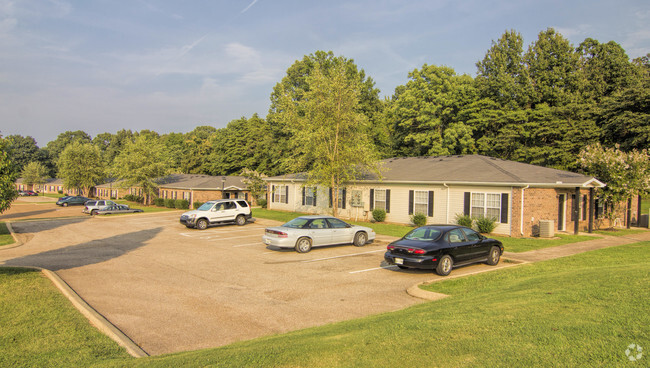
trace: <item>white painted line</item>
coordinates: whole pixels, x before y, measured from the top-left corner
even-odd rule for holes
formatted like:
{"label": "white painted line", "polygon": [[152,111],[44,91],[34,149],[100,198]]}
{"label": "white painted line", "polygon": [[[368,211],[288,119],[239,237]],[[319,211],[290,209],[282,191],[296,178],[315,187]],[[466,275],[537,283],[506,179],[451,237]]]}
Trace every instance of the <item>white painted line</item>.
{"label": "white painted line", "polygon": [[265,244],[261,241],[254,243],[240,244],[231,246],[234,247],[241,247],[248,246],[259,245],[263,245]]}
{"label": "white painted line", "polygon": [[356,256],[364,254],[381,252],[385,252],[385,249],[384,249],[372,251],[365,252],[352,254],[337,256],[324,258],[301,261],[304,263],[306,263],[320,261],[333,259],[347,257]]}
{"label": "white painted line", "polygon": [[366,272],[376,270],[382,269],[386,269],[397,268],[397,266],[395,265],[390,265],[392,266],[380,267],[373,268],[362,270],[348,272],[351,274]]}
{"label": "white painted line", "polygon": [[[199,239],[212,239],[214,241],[228,240],[233,239],[247,238],[254,237],[259,237],[258,233],[253,235],[249,235],[232,237],[224,237],[226,238],[212,236],[199,238]],[[216,238],[214,239],[211,238]]]}

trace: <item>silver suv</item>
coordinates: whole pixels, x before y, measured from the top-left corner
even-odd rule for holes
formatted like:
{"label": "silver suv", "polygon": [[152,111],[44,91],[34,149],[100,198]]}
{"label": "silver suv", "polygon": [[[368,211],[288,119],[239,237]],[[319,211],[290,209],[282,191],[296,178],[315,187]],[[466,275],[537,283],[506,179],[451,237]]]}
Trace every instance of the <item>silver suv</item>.
{"label": "silver suv", "polygon": [[91,200],[84,203],[84,208],[82,212],[87,213],[91,215],[95,215],[98,211],[106,208],[110,206],[116,205],[116,203],[110,200]]}
{"label": "silver suv", "polygon": [[198,209],[183,213],[180,218],[180,223],[189,228],[196,228],[202,230],[206,229],[210,225],[220,223],[235,223],[238,225],[245,225],[248,220],[252,218],[252,213],[251,208],[247,201],[242,199],[224,199],[222,200],[215,200],[209,201],[200,206]]}

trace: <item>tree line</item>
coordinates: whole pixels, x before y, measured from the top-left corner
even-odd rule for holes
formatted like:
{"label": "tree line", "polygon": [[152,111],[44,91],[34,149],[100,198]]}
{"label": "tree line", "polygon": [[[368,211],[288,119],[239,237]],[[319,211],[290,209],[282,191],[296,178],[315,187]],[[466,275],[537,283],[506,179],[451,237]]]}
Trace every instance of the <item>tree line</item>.
{"label": "tree line", "polygon": [[[32,137],[12,135],[5,138],[8,153],[16,172],[23,172],[31,164],[52,177],[85,176],[74,179],[75,184],[83,188],[105,177],[126,178],[135,182],[148,183],[146,177],[174,172],[219,175],[239,174],[244,168],[268,176],[303,171],[312,173],[312,179],[334,188],[354,176],[355,167],[370,166],[373,160],[390,157],[477,154],[568,170],[582,170],[578,155],[590,146],[616,147],[625,152],[645,150],[650,140],[650,54],[631,61],[621,46],[612,40],[604,44],[589,37],[576,46],[550,27],[525,48],[522,35],[513,30],[506,32],[489,47],[483,59],[476,63],[476,76],[457,75],[451,67],[425,64],[409,73],[405,84],[398,86],[391,97],[382,98],[372,79],[350,59],[323,50],[307,55],[290,66],[282,80],[276,84],[270,96],[270,109],[264,119],[257,114],[231,121],[224,129],[201,125],[188,133],[159,133],[147,130],[136,132],[125,130],[92,136],[82,131],[66,131],[40,149]],[[72,173],[79,164],[91,169],[96,176]]]}

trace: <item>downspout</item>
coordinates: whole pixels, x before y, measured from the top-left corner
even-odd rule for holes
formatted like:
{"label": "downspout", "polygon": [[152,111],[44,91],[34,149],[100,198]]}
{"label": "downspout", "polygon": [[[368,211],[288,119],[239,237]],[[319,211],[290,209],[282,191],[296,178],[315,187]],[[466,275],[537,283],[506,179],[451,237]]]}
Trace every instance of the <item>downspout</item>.
{"label": "downspout", "polygon": [[443,183],[443,186],[447,189],[447,193],[446,210],[446,223],[449,224],[449,212],[450,194],[450,190],[449,186],[445,183]]}
{"label": "downspout", "polygon": [[525,186],[527,187],[522,188],[521,193],[521,209],[520,228],[520,232],[521,236],[524,236],[524,193],[525,189],[528,189],[530,185]]}

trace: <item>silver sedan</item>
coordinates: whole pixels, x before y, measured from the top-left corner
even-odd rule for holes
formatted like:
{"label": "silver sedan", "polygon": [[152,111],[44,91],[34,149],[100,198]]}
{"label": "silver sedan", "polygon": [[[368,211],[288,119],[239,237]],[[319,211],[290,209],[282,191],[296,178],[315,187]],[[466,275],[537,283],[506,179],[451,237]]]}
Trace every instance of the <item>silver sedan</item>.
{"label": "silver sedan", "polygon": [[366,227],[355,225],[351,225],[341,220],[331,216],[325,216],[312,215],[298,217],[280,226],[267,228],[265,230],[265,234],[263,237],[264,244],[282,248],[293,248],[300,253],[305,253],[310,251],[312,247],[343,244],[353,244],[356,246],[364,246],[366,243],[371,242],[375,239],[375,233],[373,229]]}

